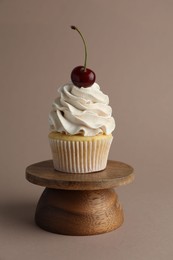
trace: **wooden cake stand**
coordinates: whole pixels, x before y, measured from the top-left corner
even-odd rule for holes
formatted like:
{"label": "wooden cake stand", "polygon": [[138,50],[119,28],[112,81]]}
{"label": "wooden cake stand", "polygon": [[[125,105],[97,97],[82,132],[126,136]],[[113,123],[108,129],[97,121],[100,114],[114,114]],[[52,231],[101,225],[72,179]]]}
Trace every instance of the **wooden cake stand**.
{"label": "wooden cake stand", "polygon": [[123,211],[116,194],[113,188],[130,183],[134,180],[133,168],[125,163],[114,161],[108,161],[107,168],[104,170],[99,172],[82,174],[83,173],[65,173],[54,170],[52,159],[28,166],[26,170],[26,178],[29,182],[46,187],[37,205],[35,216],[35,221],[37,225],[45,230],[55,233],[70,235],[93,235],[107,232],[117,229],[123,222]]}

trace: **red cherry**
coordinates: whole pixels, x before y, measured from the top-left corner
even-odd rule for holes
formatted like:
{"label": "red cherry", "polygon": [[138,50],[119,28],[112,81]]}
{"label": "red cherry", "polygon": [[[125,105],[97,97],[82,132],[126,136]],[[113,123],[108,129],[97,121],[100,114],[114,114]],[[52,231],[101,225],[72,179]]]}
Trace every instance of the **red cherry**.
{"label": "red cherry", "polygon": [[71,73],[71,79],[74,85],[78,87],[86,87],[84,88],[91,86],[95,81],[95,77],[96,79],[95,73],[91,70],[87,68],[85,70],[84,66],[78,66],[74,68]]}
{"label": "red cherry", "polygon": [[91,70],[87,68],[86,69],[87,55],[87,50],[86,43],[83,37],[83,36],[77,27],[73,26],[71,26],[72,29],[77,31],[80,35],[82,39],[84,45],[85,55],[84,66],[78,66],[73,69],[71,73],[71,79],[74,85],[78,87],[90,87],[95,81],[95,77],[96,79],[95,73]]}

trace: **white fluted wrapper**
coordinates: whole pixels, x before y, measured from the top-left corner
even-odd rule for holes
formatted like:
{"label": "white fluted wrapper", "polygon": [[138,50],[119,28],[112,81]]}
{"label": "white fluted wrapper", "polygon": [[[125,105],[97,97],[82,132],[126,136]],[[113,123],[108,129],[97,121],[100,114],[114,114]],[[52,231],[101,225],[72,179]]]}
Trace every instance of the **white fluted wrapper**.
{"label": "white fluted wrapper", "polygon": [[111,144],[113,138],[112,135],[107,135],[99,136],[99,138],[86,138],[82,140],[74,137],[66,140],[65,138],[53,138],[49,133],[49,139],[52,153],[54,168],[59,171],[71,173],[88,173],[93,172],[100,171],[105,169],[107,164],[108,156]]}

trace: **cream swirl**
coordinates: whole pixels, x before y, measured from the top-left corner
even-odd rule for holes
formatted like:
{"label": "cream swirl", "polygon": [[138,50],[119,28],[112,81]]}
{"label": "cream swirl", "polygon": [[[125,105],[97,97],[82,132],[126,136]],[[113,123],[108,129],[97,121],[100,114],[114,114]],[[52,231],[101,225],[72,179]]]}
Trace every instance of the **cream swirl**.
{"label": "cream swirl", "polygon": [[86,136],[94,136],[100,134],[111,134],[115,127],[115,122],[112,116],[112,110],[109,104],[109,97],[103,93],[100,89],[99,85],[95,82],[91,87],[85,88],[79,88],[75,86],[71,83],[69,83],[59,88],[58,91],[61,95],[53,102],[52,109],[49,115],[49,122],[51,131],[63,132],[70,135],[80,134]]}

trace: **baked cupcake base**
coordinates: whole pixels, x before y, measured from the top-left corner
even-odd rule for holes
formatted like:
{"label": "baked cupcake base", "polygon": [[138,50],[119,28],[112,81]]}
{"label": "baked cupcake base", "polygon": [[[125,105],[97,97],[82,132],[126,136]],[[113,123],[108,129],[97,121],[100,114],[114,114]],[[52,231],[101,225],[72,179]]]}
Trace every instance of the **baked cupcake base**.
{"label": "baked cupcake base", "polygon": [[53,160],[54,167],[56,170],[71,173],[88,173],[93,172],[100,171],[105,169],[107,164],[108,156],[112,140],[113,139],[112,134],[108,135],[102,135],[87,137],[79,135],[74,135],[72,136],[56,132],[51,132],[49,135],[49,140],[51,148]]}

